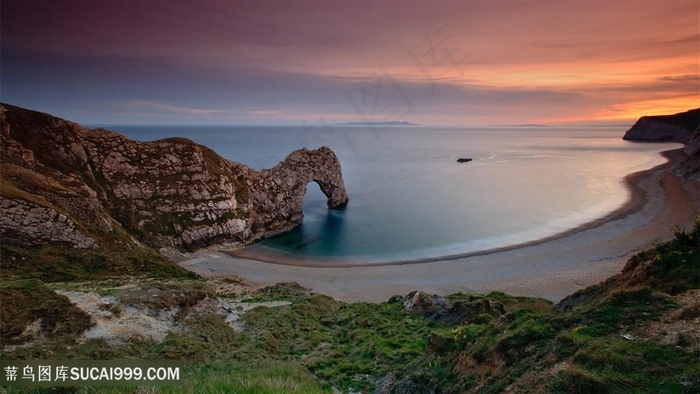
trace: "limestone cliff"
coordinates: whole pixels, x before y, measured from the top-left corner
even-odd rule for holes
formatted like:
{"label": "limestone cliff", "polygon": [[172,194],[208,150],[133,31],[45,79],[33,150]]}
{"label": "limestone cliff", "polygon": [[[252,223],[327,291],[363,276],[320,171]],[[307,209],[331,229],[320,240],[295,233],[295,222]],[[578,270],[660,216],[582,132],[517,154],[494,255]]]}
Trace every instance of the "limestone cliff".
{"label": "limestone cliff", "polygon": [[641,117],[624,135],[623,139],[633,141],[639,141],[662,142],[670,141],[674,142],[687,143],[700,122],[700,108],[684,112],[671,115],[647,116]]}
{"label": "limestone cliff", "polygon": [[4,241],[14,241],[29,245],[48,242],[63,242],[78,247],[91,247],[107,242],[126,242],[133,237],[154,247],[174,247],[183,251],[223,242],[248,243],[293,228],[302,217],[302,203],[308,182],[317,182],[327,197],[329,208],[341,208],[348,202],[338,158],[329,148],[295,151],[273,169],[256,171],[242,164],[223,159],[210,149],[185,139],[169,139],[152,142],[138,142],[104,129],[89,130],[75,123],[2,103],[0,107],[0,163],[2,167],[2,186],[0,190],[0,235]]}
{"label": "limestone cliff", "polygon": [[290,154],[274,168],[258,172],[249,177],[248,187],[255,213],[255,220],[252,224],[252,231],[262,237],[274,235],[289,230],[295,226],[302,217],[302,206],[307,184],[313,181],[317,183],[322,191],[327,197],[327,204],[330,209],[342,208],[347,204],[348,200],[342,177],[340,163],[332,150],[327,147],[322,147],[316,150],[308,150],[304,148],[295,151]]}
{"label": "limestone cliff", "polygon": [[633,141],[656,142],[663,142],[667,141],[678,142],[686,144],[684,151],[689,157],[679,164],[675,169],[675,173],[681,176],[691,179],[700,181],[700,108],[672,115],[650,116],[646,116],[639,119],[624,135],[623,139]]}
{"label": "limestone cliff", "polygon": [[685,146],[684,151],[689,157],[684,161],[680,163],[676,169],[676,173],[687,178],[700,181],[700,126],[699,124],[693,135]]}

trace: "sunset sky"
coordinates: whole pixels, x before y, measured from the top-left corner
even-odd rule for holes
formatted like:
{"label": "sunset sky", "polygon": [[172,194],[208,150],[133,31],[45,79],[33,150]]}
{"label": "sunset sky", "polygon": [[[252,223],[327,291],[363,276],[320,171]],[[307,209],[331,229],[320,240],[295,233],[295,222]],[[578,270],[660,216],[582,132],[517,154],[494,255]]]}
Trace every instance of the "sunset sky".
{"label": "sunset sky", "polygon": [[527,2],[521,1],[403,2],[211,1],[2,0],[1,8],[1,101],[89,124],[289,124],[383,120],[405,120],[422,124],[453,125],[632,121],[642,115],[672,113],[700,106],[700,1],[643,1]]}

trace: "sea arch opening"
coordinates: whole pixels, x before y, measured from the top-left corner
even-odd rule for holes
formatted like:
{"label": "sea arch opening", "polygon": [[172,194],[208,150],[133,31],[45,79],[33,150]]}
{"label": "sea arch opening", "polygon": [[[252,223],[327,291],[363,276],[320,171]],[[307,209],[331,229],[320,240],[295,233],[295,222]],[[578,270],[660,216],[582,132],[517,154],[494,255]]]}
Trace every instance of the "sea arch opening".
{"label": "sea arch opening", "polygon": [[345,225],[345,210],[331,207],[331,197],[325,193],[320,183],[312,180],[307,184],[302,203],[303,217],[296,229],[289,234],[288,241],[293,253],[311,256],[338,256],[344,253],[342,249]]}
{"label": "sea arch opening", "polygon": [[311,215],[321,213],[325,213],[328,209],[328,202],[330,198],[322,190],[320,184],[316,181],[312,180],[307,183],[305,192],[302,199],[302,209],[305,216],[308,214]]}

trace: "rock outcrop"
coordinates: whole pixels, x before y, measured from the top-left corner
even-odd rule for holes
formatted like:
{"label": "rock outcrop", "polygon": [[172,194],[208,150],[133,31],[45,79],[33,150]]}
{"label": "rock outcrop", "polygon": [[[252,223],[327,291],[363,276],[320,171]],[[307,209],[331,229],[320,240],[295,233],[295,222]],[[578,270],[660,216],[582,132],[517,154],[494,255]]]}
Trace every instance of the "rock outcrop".
{"label": "rock outcrop", "polygon": [[405,296],[395,296],[389,301],[402,303],[406,312],[413,313],[417,313],[425,316],[431,320],[447,324],[472,324],[486,315],[497,318],[505,314],[506,312],[502,304],[481,296],[469,295],[461,296],[453,295],[452,299],[434,294],[432,295],[418,291],[414,291]]}
{"label": "rock outcrop", "polygon": [[95,246],[95,241],[82,233],[76,228],[72,220],[65,215],[59,213],[54,209],[42,207],[21,199],[11,199],[0,196],[0,211],[2,215],[0,219],[0,227],[3,239],[14,239],[26,244],[61,242],[80,248],[90,248]]}
{"label": "rock outcrop", "polygon": [[327,206],[332,209],[341,209],[347,204],[348,198],[343,182],[340,164],[335,154],[327,147],[322,147],[316,150],[300,149],[289,154],[285,159],[272,169],[260,171],[251,176],[248,184],[248,188],[255,211],[255,219],[252,225],[252,231],[262,237],[274,235],[289,230],[294,227],[303,216],[302,207],[307,185],[311,182],[316,182],[327,199]]}
{"label": "rock outcrop", "polygon": [[644,116],[639,119],[625,134],[623,139],[633,141],[662,142],[674,142],[687,143],[691,138],[700,121],[700,108],[672,115]]}
{"label": "rock outcrop", "polygon": [[684,151],[689,157],[678,165],[675,171],[678,175],[698,181],[700,181],[700,125],[698,125],[693,135],[685,146]]}
{"label": "rock outcrop", "polygon": [[0,108],[0,163],[2,167],[2,187],[0,191],[0,235],[4,239],[31,245],[48,242],[65,242],[76,247],[90,247],[106,242],[127,242],[133,238],[155,247],[173,247],[183,251],[219,243],[230,242],[246,244],[293,228],[301,220],[303,199],[308,182],[317,182],[328,198],[328,208],[341,208],[348,202],[338,158],[326,146],[316,150],[303,149],[293,152],[277,166],[268,170],[256,171],[242,164],[223,159],[207,147],[179,138],[148,142],[138,142],[104,129],[89,130],[77,124],[41,113],[3,104]]}
{"label": "rock outcrop", "polygon": [[700,108],[672,115],[648,116],[640,118],[626,133],[623,138],[625,140],[647,142],[678,142],[686,144],[684,152],[688,155],[687,159],[677,165],[674,173],[687,178],[700,181]]}

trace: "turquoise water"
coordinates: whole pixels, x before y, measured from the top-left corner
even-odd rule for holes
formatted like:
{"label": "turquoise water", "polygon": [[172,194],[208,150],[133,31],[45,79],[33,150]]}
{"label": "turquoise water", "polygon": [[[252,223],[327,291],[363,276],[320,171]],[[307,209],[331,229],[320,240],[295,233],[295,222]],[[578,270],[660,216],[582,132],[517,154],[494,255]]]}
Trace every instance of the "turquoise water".
{"label": "turquoise water", "polygon": [[[338,261],[356,263],[419,259],[480,251],[532,241],[557,234],[604,216],[623,205],[630,195],[623,182],[624,176],[663,163],[659,151],[676,148],[678,144],[635,143],[623,141],[624,127],[438,127],[434,128],[417,126],[372,129],[364,126],[284,127],[108,127],[137,140],[151,140],[175,136],[185,137],[210,147],[226,158],[244,163],[256,169],[272,167],[295,148],[330,146],[340,159],[350,200],[346,210],[336,211],[326,209],[325,197],[314,183],[308,185],[304,205],[305,216],[301,225],[291,232],[264,241],[252,248],[275,258],[291,258],[309,261]],[[470,163],[456,163],[459,157],[473,158]]]}

